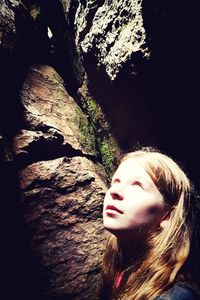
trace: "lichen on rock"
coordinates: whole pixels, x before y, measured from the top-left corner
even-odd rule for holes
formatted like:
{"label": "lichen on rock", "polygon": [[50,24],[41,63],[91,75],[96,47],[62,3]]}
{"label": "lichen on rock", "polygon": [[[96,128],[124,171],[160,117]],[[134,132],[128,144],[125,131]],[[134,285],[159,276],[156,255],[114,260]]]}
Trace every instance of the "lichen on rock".
{"label": "lichen on rock", "polygon": [[[139,52],[144,56],[149,57],[149,52],[146,46],[146,40],[145,30],[143,26],[142,9],[142,0],[128,0],[110,1],[106,0],[102,6],[97,6],[96,1],[88,1],[84,5],[80,1],[76,16],[76,21],[77,31],[76,40],[77,44],[80,44],[83,53],[89,53],[93,50],[97,58],[99,66],[103,65],[107,73],[111,79],[115,79],[117,74],[125,62],[129,60],[134,53]],[[93,16],[92,24],[88,24],[88,20]]]}

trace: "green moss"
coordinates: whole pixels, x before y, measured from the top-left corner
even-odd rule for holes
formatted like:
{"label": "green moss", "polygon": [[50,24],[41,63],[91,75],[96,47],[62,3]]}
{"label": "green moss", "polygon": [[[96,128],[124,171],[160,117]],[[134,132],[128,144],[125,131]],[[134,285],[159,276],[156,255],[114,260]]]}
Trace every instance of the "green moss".
{"label": "green moss", "polygon": [[[119,156],[119,149],[117,144],[113,137],[109,133],[109,126],[104,118],[104,115],[101,110],[99,106],[92,98],[88,96],[84,96],[81,103],[82,108],[85,113],[88,117],[86,126],[83,119],[81,120],[80,125],[80,130],[85,138],[90,140],[90,143],[95,147],[96,151],[101,158],[101,162],[107,175],[107,180],[109,184],[112,175],[115,169],[116,169],[117,163]],[[89,120],[92,131],[88,128],[88,120]],[[90,138],[92,134],[92,139]]]}
{"label": "green moss", "polygon": [[91,124],[90,125],[86,116],[81,110],[81,109],[77,107],[77,114],[79,118],[79,134],[80,142],[83,146],[84,147],[91,152],[92,150],[93,154],[96,154],[96,142],[94,130]]}
{"label": "green moss", "polygon": [[84,102],[83,105],[83,106],[87,112],[90,116],[92,120],[94,123],[95,125],[98,121],[98,119],[99,113],[98,115],[99,110],[97,105],[93,99],[89,97],[86,97]]}
{"label": "green moss", "polygon": [[108,179],[109,181],[113,173],[114,169],[116,166],[116,158],[115,153],[117,149],[115,145],[110,140],[106,139],[99,141],[99,143],[98,143],[102,159],[102,162],[106,172],[108,176]]}
{"label": "green moss", "polygon": [[63,83],[63,81],[59,74],[56,72],[54,72],[51,77],[52,81],[57,84]]}
{"label": "green moss", "polygon": [[35,4],[34,5],[30,5],[29,10],[30,14],[34,19],[34,20],[41,14],[41,10],[39,6]]}

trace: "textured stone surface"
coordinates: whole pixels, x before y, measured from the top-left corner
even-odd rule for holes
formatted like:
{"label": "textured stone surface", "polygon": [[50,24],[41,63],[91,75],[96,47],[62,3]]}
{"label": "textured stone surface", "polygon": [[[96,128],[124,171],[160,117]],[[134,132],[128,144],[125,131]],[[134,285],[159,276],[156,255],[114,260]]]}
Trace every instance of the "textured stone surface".
{"label": "textured stone surface", "polygon": [[[106,188],[105,180],[107,177],[103,168],[98,162],[95,132],[90,117],[83,112],[75,101],[67,92],[63,81],[56,71],[51,67],[46,65],[35,65],[29,69],[21,91],[21,102],[23,114],[22,126],[15,135],[13,145],[15,160],[19,169],[20,197],[25,223],[30,233],[31,248],[37,259],[37,264],[32,268],[41,282],[41,293],[48,299],[63,297],[69,299],[96,299],[100,281],[99,266],[106,234],[102,224],[102,203]],[[90,109],[94,108],[90,102]]]}
{"label": "textured stone surface", "polygon": [[142,0],[110,1],[106,0],[101,6],[97,0],[91,0],[89,1],[79,1],[79,6],[76,14],[77,36],[76,35],[77,44],[80,44],[81,48],[84,53],[88,53],[92,52],[97,57],[99,65],[105,66],[106,72],[113,80],[125,62],[129,60],[134,53],[139,52],[148,57],[149,52],[145,44],[145,30],[143,25],[142,12]]}
{"label": "textured stone surface", "polygon": [[[42,152],[46,150],[46,154],[47,156],[54,151],[56,146],[59,152],[58,146],[67,146],[71,149],[78,150],[85,154],[92,155],[96,155],[94,132],[86,117],[74,100],[67,92],[64,86],[64,83],[61,78],[53,68],[49,66],[35,66],[30,69],[24,82],[21,94],[21,102],[23,106],[24,112],[25,129],[19,131],[15,138],[14,149],[16,154],[26,154],[31,151],[37,152],[38,151]],[[54,148],[50,148],[52,144]]]}
{"label": "textured stone surface", "polygon": [[16,34],[15,19],[15,15],[12,9],[12,7],[18,6],[20,2],[21,1],[1,1],[0,4],[0,46],[6,50],[10,52],[11,51],[15,48],[17,39]]}
{"label": "textured stone surface", "polygon": [[88,80],[86,77],[81,87],[78,91],[80,105],[84,111],[87,116],[88,114],[89,121],[95,129],[95,134],[97,143],[97,147],[104,167],[108,176],[108,180],[110,180],[115,169],[117,165],[121,155],[119,147],[115,138],[110,132],[111,130],[109,122],[108,122],[104,113],[101,107],[89,93]]}
{"label": "textured stone surface", "polygon": [[24,215],[26,223],[32,228],[33,235],[32,240],[32,246],[37,255],[40,262],[40,266],[47,278],[48,284],[48,296],[54,298],[61,296],[71,299],[96,299],[97,291],[99,284],[99,265],[105,238],[105,232],[102,225],[102,202],[106,187],[103,179],[105,175],[100,168],[84,157],[75,157],[71,159],[65,158],[60,158],[49,161],[42,161],[31,165],[20,171],[20,185],[23,193],[21,199],[24,210]]}

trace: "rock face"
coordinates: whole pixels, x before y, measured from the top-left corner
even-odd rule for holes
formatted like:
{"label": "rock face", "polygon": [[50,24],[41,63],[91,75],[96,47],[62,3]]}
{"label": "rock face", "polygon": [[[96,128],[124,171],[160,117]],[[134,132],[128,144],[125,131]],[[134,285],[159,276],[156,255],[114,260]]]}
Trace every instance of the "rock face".
{"label": "rock face", "polygon": [[[75,47],[75,41],[68,30],[66,19],[60,18],[59,1],[52,1],[53,10],[58,13],[58,23],[46,18],[54,35],[47,35],[49,31],[44,20],[45,13],[45,5],[31,1],[7,1],[1,3],[0,28],[0,49],[2,66],[1,73],[3,80],[3,94],[10,100],[4,104],[1,113],[1,130],[0,159],[6,161],[1,172],[5,175],[4,183],[7,196],[5,212],[12,206],[17,215],[12,216],[7,235],[11,237],[7,252],[9,263],[5,268],[16,277],[13,290],[6,288],[7,298],[15,296],[24,299],[96,299],[100,283],[100,263],[106,235],[102,223],[102,202],[107,187],[107,183],[118,149],[112,150],[111,143],[114,144],[110,134],[101,110],[89,94],[86,81],[81,85],[84,80],[83,73]],[[15,88],[7,90],[8,82]],[[57,67],[62,77],[56,71]],[[7,282],[10,286],[9,276]],[[8,114],[12,120],[11,124]]]}
{"label": "rock face", "polygon": [[56,146],[61,149],[67,148],[81,153],[95,156],[96,152],[95,137],[93,128],[89,123],[86,117],[72,97],[69,95],[64,87],[64,82],[54,69],[49,66],[35,66],[30,69],[22,89],[21,95],[22,103],[24,110],[24,120],[26,128],[17,133],[17,137],[15,140],[15,150],[16,154],[24,153],[28,152],[28,148],[35,149],[35,154],[43,153],[47,150],[46,157],[51,155],[54,156],[53,151],[56,151]]}
{"label": "rock face", "polygon": [[64,83],[53,67],[41,65],[31,67],[24,82],[21,93],[21,103],[23,110],[23,121],[24,127],[17,131],[14,139],[13,148],[17,165],[19,169],[19,181],[21,192],[20,200],[24,213],[25,224],[31,229],[31,244],[42,272],[37,271],[42,280],[46,282],[43,289],[44,296],[52,298],[63,297],[70,299],[96,299],[100,282],[99,271],[99,265],[106,234],[102,225],[102,207],[103,199],[106,189],[106,175],[102,165],[98,164],[94,129],[81,109],[74,100],[67,92],[64,86]]}
{"label": "rock face", "polygon": [[17,8],[20,4],[22,2],[18,1],[9,1],[7,4],[7,1],[1,1],[0,6],[0,41],[1,47],[10,52],[14,50],[16,46],[17,40],[16,32],[15,19],[15,12],[14,14],[13,8]]}
{"label": "rock face", "polygon": [[62,296],[68,299],[96,299],[99,282],[99,263],[102,253],[105,237],[105,232],[102,227],[101,212],[102,214],[102,201],[106,188],[103,178],[103,174],[97,166],[86,158],[77,156],[73,158],[60,158],[49,161],[44,161],[32,164],[27,167],[20,172],[20,183],[23,194],[21,201],[23,202],[25,219],[27,224],[33,229],[32,247],[37,254],[39,261],[44,273],[48,274],[48,286],[46,286],[48,297],[55,299]]}
{"label": "rock face", "polygon": [[123,66],[125,62],[129,60],[134,53],[139,52],[143,53],[143,55],[148,57],[149,53],[146,44],[146,38],[142,15],[142,0],[110,1],[106,0],[99,4],[99,1],[93,0],[88,1],[78,1],[79,5],[77,9],[75,23],[77,27],[77,32],[76,37],[77,43],[81,48],[84,53],[88,53],[93,52],[97,58],[98,64],[99,66],[103,65],[107,73],[111,79],[114,79],[119,71]]}

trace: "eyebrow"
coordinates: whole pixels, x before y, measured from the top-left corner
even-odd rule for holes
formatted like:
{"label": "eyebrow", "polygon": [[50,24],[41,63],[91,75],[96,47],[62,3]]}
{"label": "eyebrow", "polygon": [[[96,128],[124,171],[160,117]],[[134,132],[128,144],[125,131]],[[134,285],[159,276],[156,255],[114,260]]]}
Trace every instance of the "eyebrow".
{"label": "eyebrow", "polygon": [[140,180],[145,181],[153,187],[155,187],[155,184],[150,181],[150,180],[143,178],[145,177],[136,176],[135,179],[139,179]]}
{"label": "eyebrow", "polygon": [[[146,178],[139,176],[137,176],[132,179],[134,180],[140,180],[145,181],[149,184],[154,188],[155,188],[155,184],[150,181],[151,180],[145,179]],[[110,182],[112,183],[116,181],[114,180],[119,180],[120,183],[121,181],[117,175],[116,178],[114,174],[112,181]]]}

